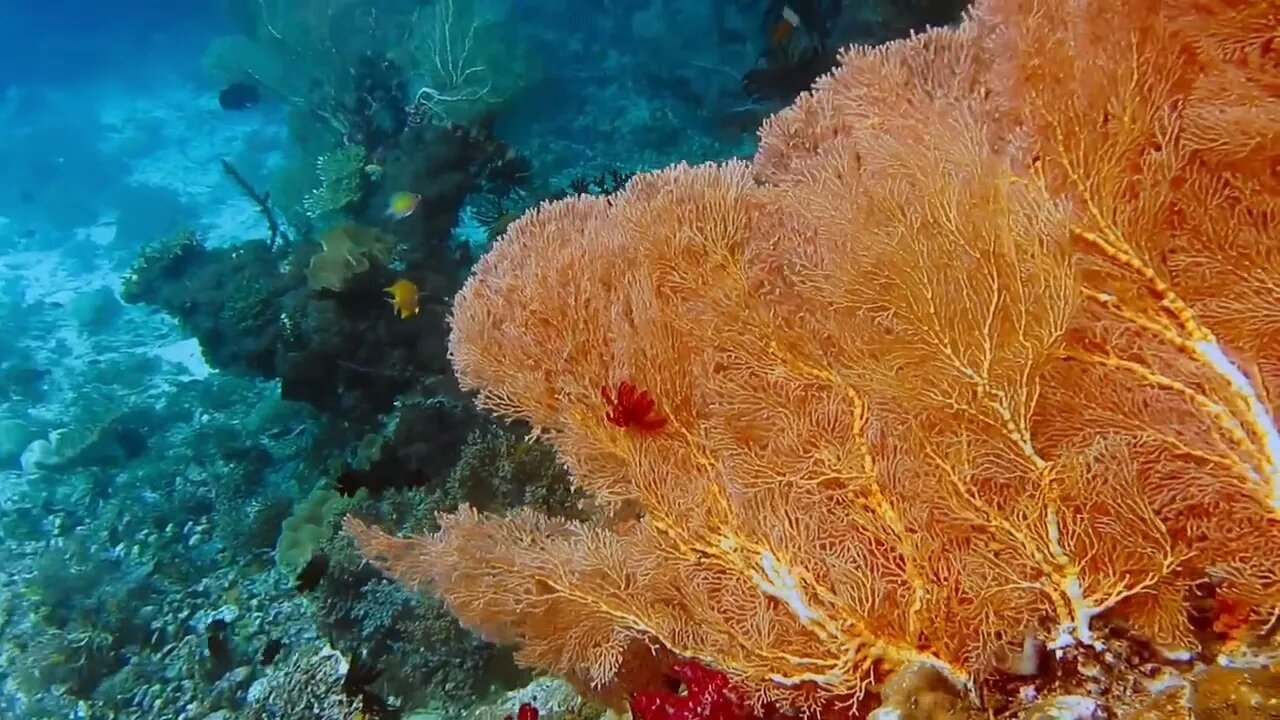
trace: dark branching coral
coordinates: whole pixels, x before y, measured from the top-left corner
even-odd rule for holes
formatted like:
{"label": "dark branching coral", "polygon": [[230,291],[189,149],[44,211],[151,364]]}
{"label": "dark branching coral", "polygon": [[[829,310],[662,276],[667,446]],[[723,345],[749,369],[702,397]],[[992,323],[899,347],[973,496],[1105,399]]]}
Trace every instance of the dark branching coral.
{"label": "dark branching coral", "polygon": [[763,56],[763,64],[745,73],[742,79],[742,86],[746,94],[756,100],[789,101],[808,89],[818,77],[835,67],[836,59],[834,52],[818,46],[772,48]]}
{"label": "dark branching coral", "polygon": [[338,492],[349,496],[362,489],[376,496],[394,489],[439,487],[461,457],[469,435],[480,421],[478,414],[469,406],[444,398],[410,400],[402,402],[396,415],[382,435],[370,435],[363,441],[350,466],[340,474],[337,484]]}
{"label": "dark branching coral", "polygon": [[886,40],[905,37],[914,31],[921,31],[929,27],[938,27],[956,22],[970,4],[970,0],[881,0],[869,6],[869,12],[861,13],[855,31],[858,39],[871,42],[882,42]]}
{"label": "dark branching coral", "polygon": [[269,246],[274,249],[279,242],[289,243],[290,239],[271,205],[269,193],[257,191],[230,161],[224,158],[220,162],[224,172],[246,197],[255,204],[267,225],[270,234],[267,240]]}
{"label": "dark branching coral", "polygon": [[513,221],[517,219],[525,212],[543,202],[558,200],[574,195],[590,194],[607,195],[620,191],[635,172],[616,168],[592,175],[586,174],[574,176],[565,186],[542,192],[526,191],[526,180],[504,192],[484,193],[478,195],[472,202],[471,209],[477,220],[486,226],[488,238],[491,242],[497,239]]}
{"label": "dark branching coral", "polygon": [[449,129],[462,143],[471,157],[471,173],[476,179],[479,192],[503,197],[528,185],[532,171],[532,162],[528,157],[518,152],[496,135],[494,125],[497,116],[488,114],[481,116],[472,126],[452,125]]}
{"label": "dark branching coral", "polygon": [[346,141],[359,144],[372,154],[395,146],[408,125],[408,106],[410,102],[406,80],[408,73],[393,59],[374,50],[359,56],[351,70],[352,91],[338,99],[337,106],[348,128]]}

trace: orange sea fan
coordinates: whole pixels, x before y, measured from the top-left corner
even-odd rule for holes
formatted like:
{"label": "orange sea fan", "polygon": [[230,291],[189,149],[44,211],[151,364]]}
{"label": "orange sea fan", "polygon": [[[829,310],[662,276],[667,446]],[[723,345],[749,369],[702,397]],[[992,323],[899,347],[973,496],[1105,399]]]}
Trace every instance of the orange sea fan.
{"label": "orange sea fan", "polygon": [[[1213,585],[1223,607],[1249,607],[1259,617],[1280,610],[1280,437],[1276,427],[1280,364],[1280,248],[1273,84],[1261,5],[1163,0],[981,0],[964,25],[844,56],[841,68],[765,126],[755,162],[675,168],[638,176],[614,198],[575,198],[543,206],[515,224],[479,265],[455,304],[450,352],[461,381],[487,409],[532,422],[555,447],[580,486],[607,507],[639,507],[627,522],[562,523],[525,511],[503,519],[460,510],[434,536],[400,539],[353,520],[347,525],[371,560],[405,582],[436,588],[464,622],[495,640],[519,644],[524,662],[602,684],[620,680],[650,647],[721,670],[762,699],[808,708],[860,696],[897,666],[922,662],[967,688],[1019,651],[1028,632],[1061,649],[1106,647],[1110,623],[1157,645],[1197,651],[1187,599],[1193,586]],[[661,402],[661,433],[618,432],[620,390],[600,400],[600,378],[624,378]],[[1219,137],[1219,123],[1236,127],[1259,157]]]}
{"label": "orange sea fan", "polygon": [[984,71],[990,60],[981,52],[979,29],[972,22],[953,28],[941,28],[873,48],[850,47],[840,52],[840,68],[816,81],[814,89],[801,95],[790,107],[765,120],[760,130],[761,144],[752,164],[758,177],[768,182],[796,174],[828,144],[858,130],[883,130],[902,120],[913,126],[918,119],[937,116],[937,104],[972,104],[991,97]]}

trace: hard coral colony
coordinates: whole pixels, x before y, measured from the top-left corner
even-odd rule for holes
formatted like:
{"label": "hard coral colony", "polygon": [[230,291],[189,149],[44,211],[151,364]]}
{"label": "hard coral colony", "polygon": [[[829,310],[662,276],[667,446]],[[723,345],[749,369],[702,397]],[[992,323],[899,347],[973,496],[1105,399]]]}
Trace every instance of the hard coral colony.
{"label": "hard coral colony", "polygon": [[[1147,0],[979,0],[961,25],[842,55],[841,67],[764,126],[755,160],[640,174],[613,198],[583,196],[545,205],[515,223],[482,261],[455,302],[450,354],[463,387],[478,391],[478,405],[537,426],[602,512],[597,522],[563,522],[528,510],[497,518],[464,506],[427,537],[396,538],[352,518],[345,524],[371,561],[407,584],[433,586],[463,622],[491,639],[517,644],[522,662],[584,681],[606,698],[646,691],[643,680],[692,660],[729,678],[751,705],[815,714],[881,709],[897,718],[942,691],[952,717],[1277,717],[1280,700],[1280,441],[1275,393],[1280,386],[1280,104],[1275,2]],[[599,377],[644,377],[645,393],[626,385],[601,393]],[[653,419],[662,432],[616,432]]]}

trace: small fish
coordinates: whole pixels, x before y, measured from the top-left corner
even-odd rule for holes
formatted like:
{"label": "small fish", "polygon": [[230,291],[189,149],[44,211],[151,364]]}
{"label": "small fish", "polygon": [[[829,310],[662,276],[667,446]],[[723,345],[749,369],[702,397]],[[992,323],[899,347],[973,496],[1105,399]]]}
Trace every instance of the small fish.
{"label": "small fish", "polygon": [[261,653],[260,660],[260,665],[266,667],[272,665],[275,660],[283,648],[283,643],[281,639],[272,637],[268,640]]}
{"label": "small fish", "polygon": [[363,717],[369,720],[391,719],[400,717],[400,709],[389,702],[370,687],[383,674],[383,670],[367,657],[354,656],[349,659],[348,669],[341,686],[341,692],[347,697],[358,700],[363,712]]}
{"label": "small fish", "polygon": [[326,574],[329,567],[329,558],[324,553],[315,552],[296,577],[295,591],[304,594],[315,589]]}
{"label": "small fish", "polygon": [[401,220],[409,216],[415,212],[421,199],[421,195],[416,193],[404,192],[396,192],[390,196],[387,205],[385,215],[396,220]]}
{"label": "small fish", "polygon": [[234,111],[241,111],[254,107],[260,102],[261,98],[258,86],[250,83],[242,82],[233,82],[219,92],[219,105],[223,110]]}
{"label": "small fish", "polygon": [[802,24],[800,17],[789,5],[784,5],[781,13],[782,17],[775,27],[771,35],[770,44],[775,47],[782,45]]}
{"label": "small fish", "polygon": [[384,289],[389,295],[388,301],[402,320],[418,314],[420,310],[419,297],[419,288],[411,281],[402,278],[397,280],[390,286]]}
{"label": "small fish", "polygon": [[368,472],[351,469],[341,472],[338,476],[335,485],[335,489],[341,497],[352,497],[361,489],[367,486],[368,480]]}
{"label": "small fish", "polygon": [[227,635],[228,625],[226,621],[220,618],[212,620],[206,627],[207,641],[207,648],[210,661],[209,669],[213,677],[219,678],[232,668],[234,664],[234,660]]}

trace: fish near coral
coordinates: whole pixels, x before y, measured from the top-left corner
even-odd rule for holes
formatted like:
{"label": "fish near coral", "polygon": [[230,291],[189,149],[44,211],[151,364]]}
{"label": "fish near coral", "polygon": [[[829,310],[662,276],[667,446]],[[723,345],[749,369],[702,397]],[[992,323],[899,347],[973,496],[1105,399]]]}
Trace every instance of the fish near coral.
{"label": "fish near coral", "polygon": [[220,107],[224,110],[231,111],[240,111],[252,108],[259,104],[261,96],[257,85],[244,82],[236,82],[230,84],[221,90],[218,97]]}
{"label": "fish near coral", "polygon": [[776,47],[781,46],[791,37],[795,30],[802,27],[802,21],[795,11],[789,6],[783,6],[780,19],[775,26],[770,36],[770,47]]}
{"label": "fish near coral", "polygon": [[260,655],[259,664],[263,667],[268,667],[273,664],[283,648],[283,641],[277,637],[269,638],[264,646]]}
{"label": "fish near coral", "polygon": [[388,301],[402,320],[417,315],[420,310],[419,297],[420,293],[418,287],[411,281],[401,278],[385,289],[389,296]]}
{"label": "fish near coral", "polygon": [[386,216],[396,220],[401,220],[413,214],[417,209],[421,199],[421,195],[415,193],[405,192],[396,192],[390,196],[385,213]]}
{"label": "fish near coral", "polygon": [[320,552],[315,552],[296,577],[295,591],[304,594],[315,589],[328,571],[330,563],[327,555]]}

